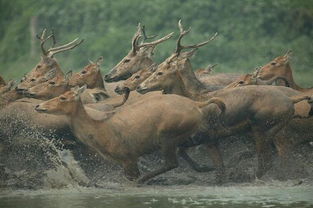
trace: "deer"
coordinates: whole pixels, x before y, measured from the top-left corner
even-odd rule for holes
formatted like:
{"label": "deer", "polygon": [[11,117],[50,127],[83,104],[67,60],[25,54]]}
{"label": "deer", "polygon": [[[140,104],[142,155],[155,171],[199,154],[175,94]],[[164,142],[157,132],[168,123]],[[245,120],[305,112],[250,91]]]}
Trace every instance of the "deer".
{"label": "deer", "polygon": [[[21,93],[23,94],[27,89],[36,85],[43,82],[48,81],[44,78],[50,73],[54,73],[61,78],[65,76],[61,69],[57,61],[54,57],[56,54],[73,49],[81,44],[84,41],[77,38],[70,42],[66,44],[60,46],[54,47],[55,43],[55,37],[54,32],[46,37],[46,29],[44,29],[39,37],[39,35],[36,35],[40,42],[40,46],[42,54],[40,62],[28,73],[23,77],[19,83],[16,88],[17,92]],[[51,39],[53,40],[53,44],[51,48],[45,50],[45,43]]]}
{"label": "deer", "polygon": [[257,77],[262,80],[266,80],[270,79],[274,77],[284,77],[288,82],[291,88],[292,88],[298,91],[306,93],[311,94],[313,93],[313,88],[303,88],[296,84],[293,77],[293,72],[290,63],[291,50],[288,50],[286,54],[277,57],[259,69]]}
{"label": "deer", "polygon": [[[289,157],[290,153],[294,147],[302,143],[313,141],[312,124],[312,108],[311,99],[308,101],[310,102],[302,101],[294,105],[295,110],[294,117],[288,124],[288,125],[281,130],[276,136],[274,140],[279,156],[286,162]],[[268,80],[263,80],[258,78],[259,68],[257,68],[254,74],[247,74],[241,77],[236,81],[224,88],[231,88],[250,85],[271,85],[279,80],[285,83],[286,87],[277,87],[277,89],[282,91],[285,95],[289,96],[300,96],[306,95],[306,92],[301,92],[291,88],[289,82],[285,77],[275,76]]]}
{"label": "deer", "polygon": [[139,42],[143,36],[144,40],[151,38],[151,37],[146,37],[144,27],[139,23],[137,27],[137,30],[132,39],[132,47],[128,54],[115,66],[111,69],[109,73],[104,76],[104,80],[107,82],[115,82],[129,78],[132,74],[140,70],[148,67],[155,63],[152,59],[153,51],[156,46],[161,43],[169,39],[173,36],[173,32],[157,40],[150,42]]}
{"label": "deer", "polygon": [[[85,86],[74,89],[65,93],[60,96],[44,102],[36,106],[35,110],[41,113],[45,113],[57,115],[65,115],[70,121],[70,125],[73,132],[78,139],[85,144],[98,152],[104,157],[107,156],[122,165],[126,177],[130,180],[137,180],[138,183],[143,183],[154,177],[177,167],[178,163],[176,153],[177,147],[187,141],[189,137],[197,131],[207,128],[203,124],[202,120],[208,115],[212,108],[218,108],[214,101],[196,102],[184,97],[173,95],[158,95],[147,99],[143,99],[130,105],[126,106],[115,112],[100,120],[94,119],[87,114],[79,97],[84,90]],[[165,160],[163,167],[141,176],[138,168],[137,161],[140,156],[150,153],[159,149]],[[179,102],[179,107],[172,107]]]}
{"label": "deer", "polygon": [[258,159],[258,165],[256,175],[259,178],[263,176],[271,166],[272,157],[270,150],[270,140],[293,118],[294,110],[294,104],[303,100],[308,100],[309,96],[304,96],[300,98],[289,97],[272,86],[248,86],[229,89],[223,89],[215,91],[209,91],[196,77],[194,73],[188,56],[181,51],[184,49],[198,48],[205,45],[211,40],[213,40],[215,36],[204,42],[198,44],[186,46],[181,45],[181,40],[191,29],[184,30],[180,20],[178,24],[180,31],[175,52],[168,58],[164,62],[159,65],[155,72],[137,87],[137,91],[142,94],[152,91],[161,90],[165,94],[175,94],[187,97],[197,101],[206,100],[214,97],[219,99],[226,105],[226,110],[219,120],[219,124],[215,121],[217,127],[208,132],[208,138],[213,138],[209,143],[209,150],[214,153],[213,161],[217,171],[217,178],[224,174],[224,169],[223,160],[217,147],[218,138],[222,138],[236,134],[249,131],[255,140]]}

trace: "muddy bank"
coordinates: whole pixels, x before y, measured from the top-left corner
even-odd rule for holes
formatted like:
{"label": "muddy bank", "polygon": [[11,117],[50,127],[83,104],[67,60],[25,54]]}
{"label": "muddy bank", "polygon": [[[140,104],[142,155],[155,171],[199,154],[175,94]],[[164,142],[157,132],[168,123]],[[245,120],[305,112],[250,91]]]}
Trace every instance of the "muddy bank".
{"label": "muddy bank", "polygon": [[[53,132],[47,132],[34,129],[19,124],[19,130],[9,135],[0,132],[0,188],[26,189],[59,188],[78,186],[95,187],[105,187],[109,186],[108,184],[122,185],[133,184],[124,178],[121,167],[114,162],[102,158],[94,152],[91,151],[68,134],[62,136],[58,135]],[[222,141],[220,145],[223,155],[227,172],[226,185],[237,183],[256,183],[255,175],[257,162],[256,155],[253,143],[249,139],[242,137],[231,137]],[[273,180],[291,180],[295,185],[300,184],[313,184],[313,147],[309,143],[305,143],[298,146],[294,149],[288,161],[282,162],[273,150],[274,164],[270,171],[260,179],[257,180],[258,183],[269,183]],[[179,158],[179,167],[151,180],[148,184],[159,185],[191,185],[209,186],[216,185],[214,171],[201,173],[196,172],[190,168],[186,162]],[[162,159],[157,152],[140,158],[139,165],[141,172],[145,172],[150,171],[161,165]],[[213,166],[204,145],[189,149],[189,153],[193,159],[203,166]],[[5,125],[1,124],[3,129]]]}

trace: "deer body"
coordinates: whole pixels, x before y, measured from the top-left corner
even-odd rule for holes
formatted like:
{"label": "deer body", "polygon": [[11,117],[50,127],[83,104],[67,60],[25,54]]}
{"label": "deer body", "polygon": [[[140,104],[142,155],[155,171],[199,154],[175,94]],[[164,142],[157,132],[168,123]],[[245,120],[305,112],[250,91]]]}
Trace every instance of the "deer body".
{"label": "deer body", "polygon": [[[36,107],[36,111],[55,114],[65,114],[70,120],[72,130],[79,140],[97,150],[103,155],[107,155],[119,162],[123,165],[125,172],[129,179],[135,179],[139,177],[139,173],[137,165],[137,159],[142,155],[160,148],[166,162],[164,167],[153,172],[149,173],[141,178],[139,182],[143,182],[153,177],[170,169],[177,167],[176,148],[178,145],[183,143],[193,134],[201,128],[204,111],[200,109],[207,104],[197,103],[186,98],[174,95],[159,95],[141,100],[118,110],[109,118],[102,120],[95,120],[88,116],[79,99],[75,100],[74,96],[77,96],[72,91],[51,100],[44,102]],[[171,108],[175,104],[177,105],[175,109]],[[60,99],[67,100],[62,103]]]}

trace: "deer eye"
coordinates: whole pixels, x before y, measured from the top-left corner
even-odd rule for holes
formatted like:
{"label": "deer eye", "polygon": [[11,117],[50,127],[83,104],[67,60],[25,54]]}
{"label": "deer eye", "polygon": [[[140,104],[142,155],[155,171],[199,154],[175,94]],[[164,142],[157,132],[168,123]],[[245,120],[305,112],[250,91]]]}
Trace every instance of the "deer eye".
{"label": "deer eye", "polygon": [[83,71],[80,73],[85,74],[87,73],[87,71]]}
{"label": "deer eye", "polygon": [[237,83],[239,84],[244,84],[244,80],[243,82],[242,80]]}
{"label": "deer eye", "polygon": [[163,72],[158,72],[157,74],[158,76],[163,75]]}
{"label": "deer eye", "polygon": [[33,78],[33,79],[30,80],[31,82],[35,82],[37,80]]}
{"label": "deer eye", "polygon": [[130,62],[130,59],[126,59],[125,58],[124,63]]}
{"label": "deer eye", "polygon": [[41,65],[37,65],[36,68],[41,68]]}
{"label": "deer eye", "polygon": [[134,79],[139,79],[141,77],[138,75],[134,77],[136,78]]}
{"label": "deer eye", "polygon": [[271,65],[275,66],[276,64],[276,62],[272,62]]}
{"label": "deer eye", "polygon": [[65,101],[67,99],[64,97],[60,97],[60,101]]}
{"label": "deer eye", "polygon": [[56,84],[54,83],[56,82],[52,81],[50,82],[49,83],[49,84],[54,85]]}

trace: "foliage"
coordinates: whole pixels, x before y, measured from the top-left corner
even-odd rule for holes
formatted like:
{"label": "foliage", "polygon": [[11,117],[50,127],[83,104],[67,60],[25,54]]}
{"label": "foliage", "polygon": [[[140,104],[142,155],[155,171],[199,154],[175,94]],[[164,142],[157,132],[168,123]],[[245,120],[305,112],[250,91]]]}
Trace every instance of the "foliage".
{"label": "foliage", "polygon": [[266,0],[262,1],[252,0],[235,1],[231,0],[199,0],[195,1],[179,0],[156,0],[152,1],[136,0],[129,1],[125,0],[75,0],[69,1],[53,0],[0,0],[0,73],[7,78],[13,78],[17,79],[32,68],[39,61],[39,43],[38,45],[38,57],[30,57],[30,34],[29,24],[31,16],[38,16],[38,33],[44,28],[55,29],[58,43],[63,43],[77,37],[84,38],[85,42],[81,46],[74,50],[57,56],[64,70],[73,69],[78,70],[88,63],[88,59],[95,60],[101,55],[105,57],[103,72],[107,71],[125,55],[131,47],[130,42],[138,21],[146,25],[148,34],[157,34],[161,36],[174,30],[176,37],[157,48],[155,59],[160,62],[174,50],[176,38],[178,34],[177,21],[181,18],[185,27],[192,26],[192,31],[182,42],[187,43],[196,43],[204,40],[215,32],[219,32],[219,37],[207,46],[200,49],[192,60],[195,68],[218,62],[217,72],[250,72],[256,67],[264,64],[291,48],[294,52],[292,63],[297,80],[306,85],[311,85],[310,74],[313,67],[313,0]]}

